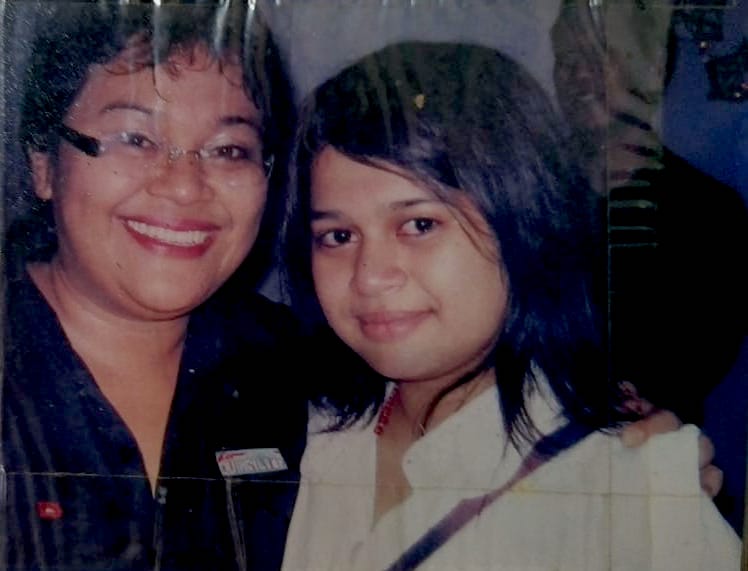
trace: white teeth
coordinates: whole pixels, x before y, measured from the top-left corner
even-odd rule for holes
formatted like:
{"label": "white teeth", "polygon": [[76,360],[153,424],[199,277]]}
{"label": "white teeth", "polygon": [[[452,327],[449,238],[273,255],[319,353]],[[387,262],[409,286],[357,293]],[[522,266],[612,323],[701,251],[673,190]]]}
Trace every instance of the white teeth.
{"label": "white teeth", "polygon": [[189,247],[199,245],[205,242],[209,236],[209,232],[197,230],[183,231],[178,231],[161,227],[153,226],[138,221],[128,220],[126,222],[127,226],[137,233],[161,242],[171,245],[185,247]]}

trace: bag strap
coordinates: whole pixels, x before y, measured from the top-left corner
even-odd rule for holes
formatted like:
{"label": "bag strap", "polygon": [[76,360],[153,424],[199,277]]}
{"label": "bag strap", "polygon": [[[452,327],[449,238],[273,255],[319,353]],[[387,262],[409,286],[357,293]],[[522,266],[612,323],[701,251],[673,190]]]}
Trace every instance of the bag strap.
{"label": "bag strap", "polygon": [[594,429],[570,422],[552,433],[541,438],[524,459],[512,477],[500,487],[484,495],[463,500],[427,531],[392,564],[384,571],[410,571],[416,568],[448,541],[486,508],[496,501],[519,482],[564,451],[572,447],[591,433]]}

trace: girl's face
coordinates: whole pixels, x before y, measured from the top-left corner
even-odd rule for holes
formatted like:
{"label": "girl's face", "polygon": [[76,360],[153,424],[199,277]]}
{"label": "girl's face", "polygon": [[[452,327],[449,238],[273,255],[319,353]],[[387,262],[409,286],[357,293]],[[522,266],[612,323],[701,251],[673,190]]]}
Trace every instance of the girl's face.
{"label": "girl's face", "polygon": [[337,334],[383,376],[403,381],[425,381],[447,384],[479,365],[494,345],[503,322],[508,296],[508,287],[498,261],[499,256],[493,236],[477,209],[465,198],[459,209],[445,203],[430,191],[395,172],[361,164],[328,147],[315,160],[311,178],[312,228],[312,268],[316,291],[326,317]]}
{"label": "girl's face", "polygon": [[258,158],[261,152],[260,113],[241,87],[242,75],[239,65],[220,65],[210,59],[205,50],[196,49],[193,59],[174,60],[178,74],[162,65],[130,73],[114,73],[102,66],[93,66],[83,89],[63,121],[68,128],[103,142],[99,156],[90,156],[67,140],[61,140],[58,159],[34,152],[32,162],[36,194],[53,202],[59,241],[56,263],[70,291],[99,308],[131,318],[163,319],[185,314],[206,299],[234,272],[254,242],[265,203],[267,182]]}

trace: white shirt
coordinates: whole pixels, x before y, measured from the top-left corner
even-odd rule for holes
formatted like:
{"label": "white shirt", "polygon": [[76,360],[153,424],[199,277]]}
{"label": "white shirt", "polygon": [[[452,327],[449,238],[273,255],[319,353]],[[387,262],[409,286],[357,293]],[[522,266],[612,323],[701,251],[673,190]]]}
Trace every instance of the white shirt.
{"label": "white shirt", "polygon": [[[617,437],[596,432],[533,473],[490,506],[427,559],[418,570],[644,571],[649,570],[698,571],[738,570],[741,542],[700,489],[698,477],[698,429],[686,426],[679,431],[655,437],[640,449],[625,449]],[[283,571],[336,569],[349,571],[385,569],[462,499],[481,495],[506,483],[518,467],[522,456],[508,443],[501,421],[495,387],[483,393],[413,444],[404,457],[403,468],[413,493],[400,505],[383,515],[373,528],[376,466],[376,438],[371,425],[338,432],[311,435],[302,463],[302,481],[288,537]],[[552,401],[537,393],[528,404],[531,416],[541,432],[548,433],[561,424]]]}

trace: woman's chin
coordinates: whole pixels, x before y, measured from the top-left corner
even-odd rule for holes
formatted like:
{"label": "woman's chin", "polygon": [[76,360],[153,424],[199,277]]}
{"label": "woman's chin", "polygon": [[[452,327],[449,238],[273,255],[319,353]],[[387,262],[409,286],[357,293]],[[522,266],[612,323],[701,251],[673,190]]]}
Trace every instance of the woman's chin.
{"label": "woman's chin", "polygon": [[164,319],[178,318],[188,314],[200,305],[211,295],[213,291],[205,291],[201,289],[192,289],[168,287],[159,287],[155,284],[142,284],[146,287],[141,287],[137,291],[129,292],[129,301],[133,308],[133,313],[138,313],[147,319],[159,320]]}

